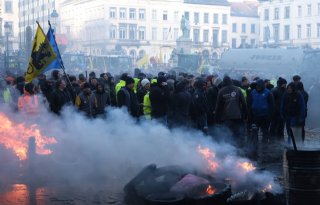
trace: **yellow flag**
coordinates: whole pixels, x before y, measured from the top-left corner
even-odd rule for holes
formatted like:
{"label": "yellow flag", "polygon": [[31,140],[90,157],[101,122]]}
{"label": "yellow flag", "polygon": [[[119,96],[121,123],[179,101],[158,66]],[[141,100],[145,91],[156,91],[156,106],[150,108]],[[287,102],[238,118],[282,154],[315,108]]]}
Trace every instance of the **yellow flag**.
{"label": "yellow flag", "polygon": [[141,59],[136,62],[136,64],[137,64],[139,68],[146,68],[144,69],[148,68],[149,62],[150,64],[149,60],[150,60],[148,55],[145,55],[145,56],[141,58]]}
{"label": "yellow flag", "polygon": [[43,31],[39,24],[38,26],[34,40],[32,46],[32,50],[29,62],[29,65],[26,73],[26,77],[25,78],[27,82],[30,82],[45,70],[47,66],[49,66],[57,57],[57,56],[52,47],[49,41]]}

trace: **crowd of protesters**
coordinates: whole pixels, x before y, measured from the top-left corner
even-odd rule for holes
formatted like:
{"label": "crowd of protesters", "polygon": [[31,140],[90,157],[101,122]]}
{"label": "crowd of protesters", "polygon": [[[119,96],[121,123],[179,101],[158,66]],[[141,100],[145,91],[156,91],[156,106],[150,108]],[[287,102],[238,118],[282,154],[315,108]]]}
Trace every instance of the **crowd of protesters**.
{"label": "crowd of protesters", "polygon": [[48,78],[43,74],[31,83],[26,83],[23,77],[14,78],[10,76],[5,77],[5,85],[2,85],[2,103],[8,104],[13,109],[30,116],[37,115],[41,110],[39,104],[45,104],[51,112],[60,115],[64,106],[73,106],[89,118],[107,118],[106,107],[124,107],[130,115],[138,120],[157,120],[170,128],[181,127],[193,127],[208,134],[210,129],[216,126],[224,125],[230,129],[235,143],[241,147],[246,141],[255,147],[258,140],[258,131],[262,132],[262,142],[266,144],[284,140],[284,132],[285,126],[288,136],[294,136],[299,141],[303,141],[305,137],[304,127],[307,114],[308,95],[299,76],[294,76],[291,83],[279,76],[275,86],[271,84],[270,80],[257,77],[250,79],[243,77],[239,79],[233,79],[226,75],[220,76],[216,74],[196,76],[185,73],[169,73],[159,72],[157,76],[149,76],[138,71],[132,78],[128,73],[124,73],[117,77],[113,77],[110,73],[102,73],[99,77],[92,71],[87,78],[82,73],[78,76],[63,76],[58,70],[54,70]]}

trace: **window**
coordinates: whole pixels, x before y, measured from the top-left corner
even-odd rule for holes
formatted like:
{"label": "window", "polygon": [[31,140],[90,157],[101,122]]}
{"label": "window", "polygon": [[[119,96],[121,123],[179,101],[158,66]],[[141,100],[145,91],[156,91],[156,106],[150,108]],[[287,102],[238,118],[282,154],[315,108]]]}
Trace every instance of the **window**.
{"label": "window", "polygon": [[279,19],[279,8],[275,8],[274,11],[274,19],[277,20]]}
{"label": "window", "polygon": [[308,4],[307,7],[307,15],[310,16],[311,16],[312,11],[311,4]]}
{"label": "window", "polygon": [[265,27],[264,28],[263,39],[266,43],[269,39],[270,37],[270,30],[268,26],[267,26]]}
{"label": "window", "polygon": [[227,20],[227,14],[223,14],[222,19],[222,24],[227,24],[228,22],[227,23],[228,18]]}
{"label": "window", "polygon": [[255,39],[251,39],[250,42],[251,47],[255,47],[255,43],[256,45],[255,41],[256,43]]}
{"label": "window", "polygon": [[307,24],[307,38],[311,38],[311,24]]}
{"label": "window", "polygon": [[203,33],[203,42],[209,42],[209,30],[204,30]]}
{"label": "window", "polygon": [[145,14],[146,10],[144,9],[139,9],[139,19],[141,20],[145,20]]}
{"label": "window", "polygon": [[204,13],[204,23],[207,24],[209,23],[209,14],[208,13]]}
{"label": "window", "polygon": [[174,21],[177,22],[179,21],[179,13],[180,12],[176,11],[174,13]]}
{"label": "window", "polygon": [[232,38],[232,48],[237,48],[237,39],[236,38]]}
{"label": "window", "polygon": [[320,38],[320,23],[318,23],[317,26],[317,38]]}
{"label": "window", "polygon": [[5,1],[5,12],[8,13],[12,13],[13,12],[12,7],[12,1]]}
{"label": "window", "polygon": [[116,26],[111,26],[110,29],[110,39],[116,39]]}
{"label": "window", "polygon": [[158,28],[154,27],[152,29],[152,40],[155,41],[157,40],[157,29]]}
{"label": "window", "polygon": [[135,19],[136,17],[136,9],[132,8],[130,8],[129,11],[129,18],[131,19]]}
{"label": "window", "polygon": [[289,25],[285,25],[284,28],[284,40],[289,40],[290,38],[290,26]]}
{"label": "window", "polygon": [[237,32],[237,25],[238,24],[234,23],[232,25],[232,32],[235,33]]}
{"label": "window", "polygon": [[227,30],[222,30],[222,43],[227,43]]}
{"label": "window", "polygon": [[251,34],[255,34],[256,32],[256,25],[255,24],[251,24]]}
{"label": "window", "polygon": [[136,40],[137,26],[136,24],[133,24],[129,25],[129,40]]}
{"label": "window", "polygon": [[177,40],[179,36],[179,29],[178,28],[174,28],[174,40]]}
{"label": "window", "polygon": [[193,29],[193,40],[196,44],[197,43],[201,40],[199,39],[200,37],[200,30],[198,29]]}
{"label": "window", "polygon": [[290,8],[291,7],[287,6],[285,8],[285,14],[284,18],[287,19],[291,18],[290,17]]}
{"label": "window", "polygon": [[302,6],[300,4],[298,7],[298,17],[301,17],[302,15]]}
{"label": "window", "polygon": [[126,39],[127,27],[126,25],[120,25],[119,28],[119,39]]}
{"label": "window", "polygon": [[279,24],[273,24],[273,33],[274,39],[277,43],[279,40],[279,35],[280,31],[279,30]]}
{"label": "window", "polygon": [[139,27],[139,40],[145,40],[145,34],[146,28],[144,27]]}
{"label": "window", "polygon": [[199,13],[195,12],[194,15],[194,22],[195,24],[199,24]]}
{"label": "window", "polygon": [[167,41],[168,39],[168,28],[163,28],[163,40]]}
{"label": "window", "polygon": [[218,41],[219,37],[219,30],[218,29],[214,29],[213,32],[213,46],[214,48],[218,48],[219,46],[219,39]]}
{"label": "window", "polygon": [[152,10],[152,20],[156,21],[157,19],[157,11],[156,10]]}
{"label": "window", "polygon": [[188,21],[190,18],[189,12],[185,12],[185,17]]}
{"label": "window", "polygon": [[167,21],[168,19],[168,15],[166,10],[164,11],[163,12],[163,21]]}
{"label": "window", "polygon": [[269,20],[269,11],[270,10],[266,9],[264,11],[264,20]]}
{"label": "window", "polygon": [[242,33],[246,33],[246,24],[242,24]]}
{"label": "window", "polygon": [[297,25],[297,38],[300,39],[301,39],[301,25]]}
{"label": "window", "polygon": [[110,7],[110,17],[109,15],[110,19],[115,19],[116,17],[116,8],[112,7],[111,9]]}
{"label": "window", "polygon": [[219,15],[215,13],[213,17],[213,20],[214,24],[219,24]]}
{"label": "window", "polygon": [[119,18],[122,19],[126,19],[126,8],[120,8]]}

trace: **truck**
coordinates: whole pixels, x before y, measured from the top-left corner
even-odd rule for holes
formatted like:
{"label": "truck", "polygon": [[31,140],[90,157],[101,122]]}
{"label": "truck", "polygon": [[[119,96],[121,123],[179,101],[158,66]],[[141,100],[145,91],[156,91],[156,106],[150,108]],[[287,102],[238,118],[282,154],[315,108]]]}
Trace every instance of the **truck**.
{"label": "truck", "polygon": [[219,65],[219,69],[227,71],[234,70],[239,71],[250,72],[263,73],[275,75],[288,75],[299,74],[306,77],[310,78],[314,77],[314,73],[317,72],[319,77],[320,71],[320,49],[307,49],[307,50],[299,48],[284,49],[284,48],[259,48],[255,49],[231,49],[223,53]]}

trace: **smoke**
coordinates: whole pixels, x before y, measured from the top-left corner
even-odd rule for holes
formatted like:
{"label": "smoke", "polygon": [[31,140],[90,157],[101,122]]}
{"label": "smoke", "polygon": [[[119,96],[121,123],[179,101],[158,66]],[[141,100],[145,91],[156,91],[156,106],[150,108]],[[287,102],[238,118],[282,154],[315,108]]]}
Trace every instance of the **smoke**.
{"label": "smoke", "polygon": [[[98,119],[92,120],[86,118],[71,108],[67,108],[61,113],[65,113],[59,118],[48,113],[43,114],[39,119],[29,120],[29,124],[37,123],[41,129],[43,135],[56,138],[57,144],[50,145],[49,149],[54,152],[50,155],[38,156],[31,174],[39,179],[50,181],[57,181],[76,186],[89,182],[108,183],[115,180],[121,188],[146,166],[153,163],[159,167],[171,165],[179,165],[204,172],[208,170],[208,163],[198,151],[196,147],[200,146],[208,148],[216,154],[215,160],[219,163],[219,171],[214,176],[222,179],[227,177],[237,182],[238,186],[245,186],[249,184],[251,186],[262,188],[270,183],[277,187],[275,183],[273,174],[266,172],[261,172],[253,171],[246,174],[239,166],[240,162],[250,161],[237,156],[237,150],[229,144],[222,142],[214,142],[211,137],[205,136],[202,133],[195,130],[178,128],[171,130],[155,121],[145,121],[137,122],[128,115],[124,110],[118,109],[109,109],[107,115],[107,119]],[[10,116],[18,121],[24,121],[20,115]],[[226,135],[222,132],[219,132],[221,136]]]}

